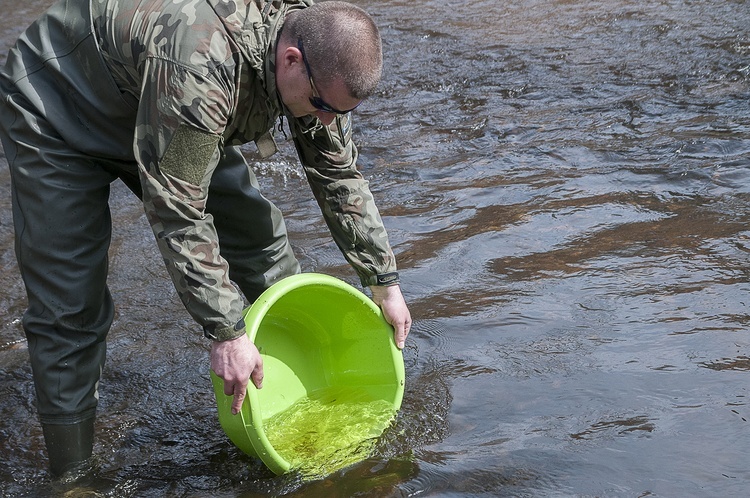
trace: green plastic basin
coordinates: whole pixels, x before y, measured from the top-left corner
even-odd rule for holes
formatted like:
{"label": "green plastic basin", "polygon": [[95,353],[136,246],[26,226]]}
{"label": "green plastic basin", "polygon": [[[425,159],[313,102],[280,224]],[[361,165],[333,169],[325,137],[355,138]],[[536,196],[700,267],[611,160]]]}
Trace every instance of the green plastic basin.
{"label": "green plastic basin", "polygon": [[260,351],[264,364],[264,385],[259,391],[251,382],[241,410],[236,416],[231,413],[232,397],[223,393],[223,381],[211,372],[212,381],[217,401],[219,422],[229,439],[246,454],[260,458],[269,469],[277,474],[286,473],[291,464],[275,450],[264,431],[264,423],[310,394],[327,390],[352,389],[363,392],[373,400],[382,400],[391,404],[395,412],[400,408],[403,396],[405,375],[402,352],[395,346],[392,328],[385,320],[380,309],[368,296],[341,280],[323,274],[305,273],[285,278],[267,289],[244,314],[247,333]]}

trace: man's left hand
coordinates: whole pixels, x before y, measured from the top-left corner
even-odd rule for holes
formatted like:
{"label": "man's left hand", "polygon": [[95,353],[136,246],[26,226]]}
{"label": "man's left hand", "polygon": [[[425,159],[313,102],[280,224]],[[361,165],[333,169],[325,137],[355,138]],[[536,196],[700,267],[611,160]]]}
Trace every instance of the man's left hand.
{"label": "man's left hand", "polygon": [[409,333],[412,322],[411,316],[400,289],[400,285],[394,285],[390,286],[370,286],[373,300],[381,309],[387,322],[394,327],[394,337],[396,345],[400,349],[404,349],[405,341]]}

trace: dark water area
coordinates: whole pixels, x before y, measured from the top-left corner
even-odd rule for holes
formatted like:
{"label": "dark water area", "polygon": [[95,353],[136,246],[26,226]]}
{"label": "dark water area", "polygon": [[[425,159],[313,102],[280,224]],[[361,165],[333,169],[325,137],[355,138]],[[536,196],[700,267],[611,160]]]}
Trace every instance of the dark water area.
{"label": "dark water area", "polygon": [[[750,312],[750,8],[745,1],[525,0],[517,1],[355,0],[372,13],[382,30],[387,68],[380,92],[357,110],[355,134],[362,153],[361,168],[371,181],[400,263],[404,291],[415,321],[405,352],[407,387],[403,406],[394,426],[383,435],[372,458],[321,480],[305,483],[293,475],[277,477],[232,446],[219,429],[208,372],[207,343],[179,303],[159,257],[141,208],[122,185],[114,184],[110,285],[118,307],[101,385],[94,475],[70,496],[174,497],[647,496],[746,496],[750,490]],[[26,302],[13,254],[8,172],[3,160],[0,169],[0,455],[0,496],[40,496],[71,491],[49,482],[20,319]],[[264,191],[284,211],[292,240],[304,270],[332,274],[355,285],[356,279],[331,241],[288,143],[280,154],[263,163],[247,148]],[[0,51],[3,56],[20,31],[50,2],[1,0]]]}

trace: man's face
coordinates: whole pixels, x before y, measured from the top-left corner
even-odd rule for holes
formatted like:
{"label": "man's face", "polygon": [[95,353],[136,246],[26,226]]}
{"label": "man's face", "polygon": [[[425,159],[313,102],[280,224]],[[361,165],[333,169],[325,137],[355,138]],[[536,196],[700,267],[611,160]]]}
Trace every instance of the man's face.
{"label": "man's face", "polygon": [[320,86],[311,80],[305,68],[306,64],[302,52],[295,46],[281,46],[277,51],[276,79],[277,89],[283,103],[295,117],[314,115],[325,125],[329,125],[336,117],[336,112],[332,112],[322,109],[350,110],[356,107],[361,101],[350,96],[342,80],[338,79],[326,86]]}

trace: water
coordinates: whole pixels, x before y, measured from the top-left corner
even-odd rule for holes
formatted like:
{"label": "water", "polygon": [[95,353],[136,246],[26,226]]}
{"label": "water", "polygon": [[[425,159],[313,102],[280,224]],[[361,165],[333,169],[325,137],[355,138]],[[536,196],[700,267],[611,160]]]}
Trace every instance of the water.
{"label": "water", "polygon": [[338,388],[319,390],[301,398],[284,411],[264,421],[264,431],[271,445],[278,454],[290,464],[292,470],[300,473],[306,481],[323,477],[368,458],[373,452],[376,441],[394,418],[395,414],[392,403],[382,400],[374,400],[364,392]]}
{"label": "water", "polygon": [[[309,483],[293,475],[276,477],[230,444],[218,426],[207,364],[207,346],[171,288],[140,207],[118,183],[112,197],[115,221],[110,283],[118,307],[102,382],[94,475],[86,485],[105,496],[162,497],[366,496],[370,497],[591,496],[745,496],[750,488],[749,374],[750,227],[750,8],[740,0],[520,0],[512,3],[487,0],[355,0],[374,14],[383,34],[387,67],[380,93],[356,111],[355,135],[362,152],[360,169],[370,178],[399,259],[404,291],[416,321],[405,351],[407,384],[403,405],[393,425],[378,439],[369,459]],[[7,168],[0,166],[0,455],[0,495],[43,496],[53,489],[44,470],[42,438],[33,410],[33,389],[19,322],[25,302],[12,251]],[[271,162],[262,162],[248,149],[265,191],[283,210],[302,267],[357,282],[329,238],[287,143]],[[6,47],[47,2],[1,0],[0,43]]]}

